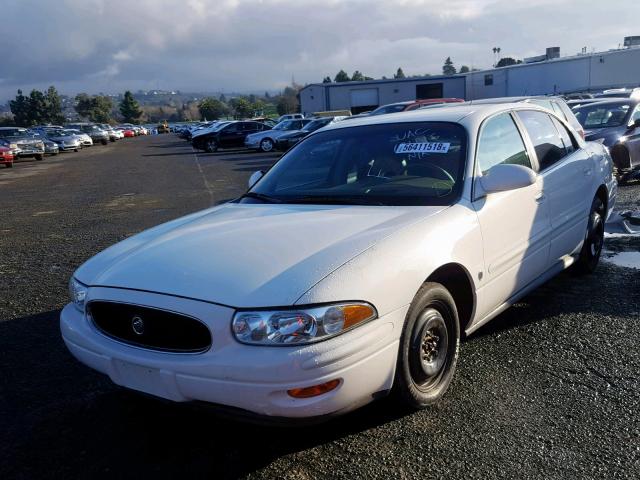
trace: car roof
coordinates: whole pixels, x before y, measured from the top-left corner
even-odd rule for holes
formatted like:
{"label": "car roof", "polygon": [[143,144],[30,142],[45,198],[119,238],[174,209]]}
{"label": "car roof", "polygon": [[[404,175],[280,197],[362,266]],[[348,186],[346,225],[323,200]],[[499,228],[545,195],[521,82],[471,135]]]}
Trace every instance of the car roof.
{"label": "car roof", "polygon": [[502,97],[483,99],[475,100],[471,100],[465,103],[480,104],[486,104],[509,103],[516,103],[523,102],[527,100],[560,100],[564,101],[564,99],[558,96],[517,96],[513,97]]}
{"label": "car roof", "polygon": [[447,122],[460,123],[472,127],[479,124],[486,118],[494,114],[514,110],[537,110],[547,113],[554,113],[535,104],[517,102],[513,103],[479,104],[474,104],[466,103],[454,103],[435,109],[419,109],[406,112],[392,113],[384,115],[370,116],[354,119],[348,122],[337,122],[324,127],[322,131],[360,126],[397,123],[424,122]]}
{"label": "car roof", "polygon": [[596,102],[591,102],[576,106],[572,108],[577,109],[584,107],[595,105],[599,105],[606,106],[613,105],[626,104],[632,106],[640,103],[640,99],[629,98],[623,97],[616,98],[608,98],[605,100],[600,100]]}

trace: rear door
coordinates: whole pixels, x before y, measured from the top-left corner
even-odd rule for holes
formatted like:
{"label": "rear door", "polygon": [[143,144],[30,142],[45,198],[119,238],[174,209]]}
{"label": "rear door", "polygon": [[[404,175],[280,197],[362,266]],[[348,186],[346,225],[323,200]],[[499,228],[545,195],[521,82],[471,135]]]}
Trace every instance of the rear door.
{"label": "rear door", "polygon": [[[541,275],[546,269],[548,263],[550,222],[548,209],[541,179],[527,187],[496,193],[484,194],[476,180],[473,205],[482,231],[486,278],[482,295],[478,294],[478,313],[482,317],[488,314]],[[476,154],[476,176],[480,177],[497,164],[517,164],[534,169],[530,153],[511,113],[502,113],[486,120],[480,129]]]}
{"label": "rear door", "polygon": [[590,198],[591,186],[595,173],[587,151],[580,148],[570,132],[565,126],[551,115],[540,111],[528,110],[518,112],[517,116],[522,123],[534,149],[537,160],[539,174],[543,180],[545,197],[548,199],[551,227],[549,267],[560,260],[563,256],[573,253],[583,240],[592,198]]}

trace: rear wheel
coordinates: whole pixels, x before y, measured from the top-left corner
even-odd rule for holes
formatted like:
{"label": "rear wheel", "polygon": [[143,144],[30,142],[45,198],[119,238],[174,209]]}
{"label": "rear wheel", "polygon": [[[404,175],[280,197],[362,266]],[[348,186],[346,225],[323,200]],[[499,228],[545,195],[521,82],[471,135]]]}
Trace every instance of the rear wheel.
{"label": "rear wheel", "polygon": [[605,207],[603,202],[599,197],[595,197],[592,203],[586,232],[584,242],[577,261],[575,264],[575,272],[581,274],[586,274],[593,273],[598,265],[604,242]]}
{"label": "rear wheel", "polygon": [[5,167],[8,168],[12,168],[13,166],[13,162],[9,163],[5,163]]}
{"label": "rear wheel", "polygon": [[270,152],[274,149],[274,144],[272,140],[268,138],[261,140],[260,147],[263,152]]}
{"label": "rear wheel", "polygon": [[206,146],[206,151],[210,153],[213,153],[217,151],[218,150],[218,146],[216,141],[214,140],[208,140]]}
{"label": "rear wheel", "polygon": [[402,401],[412,408],[419,409],[432,405],[439,401],[446,391],[454,374],[458,355],[460,332],[457,310],[451,294],[440,283],[425,283],[417,293],[407,314],[400,344],[394,389]]}

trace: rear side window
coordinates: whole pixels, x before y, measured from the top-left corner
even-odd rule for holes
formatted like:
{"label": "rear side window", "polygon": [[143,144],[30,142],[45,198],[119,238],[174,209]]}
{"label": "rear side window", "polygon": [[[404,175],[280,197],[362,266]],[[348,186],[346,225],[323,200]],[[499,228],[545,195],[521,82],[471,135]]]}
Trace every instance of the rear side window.
{"label": "rear side window", "polygon": [[553,111],[561,118],[565,119],[566,121],[566,116],[558,104],[559,103],[553,102],[551,102],[552,108],[553,106]]}
{"label": "rear side window", "polygon": [[558,131],[566,151],[566,154],[569,155],[576,150],[576,144],[571,134],[561,122],[554,118],[552,120]]}
{"label": "rear side window", "polygon": [[547,109],[551,111],[555,111],[553,109],[552,102],[549,100],[536,99],[532,99],[530,102],[533,104],[540,106]]}
{"label": "rear side window", "polygon": [[552,120],[548,114],[537,111],[520,111],[516,113],[523,123],[534,147],[539,162],[540,170],[544,170],[556,163],[566,156],[566,149]]}
{"label": "rear side window", "polygon": [[531,164],[522,138],[510,114],[504,113],[490,119],[486,121],[481,131],[477,151],[477,162],[482,173],[486,173],[493,166],[499,164],[511,164],[522,165],[531,168]]}

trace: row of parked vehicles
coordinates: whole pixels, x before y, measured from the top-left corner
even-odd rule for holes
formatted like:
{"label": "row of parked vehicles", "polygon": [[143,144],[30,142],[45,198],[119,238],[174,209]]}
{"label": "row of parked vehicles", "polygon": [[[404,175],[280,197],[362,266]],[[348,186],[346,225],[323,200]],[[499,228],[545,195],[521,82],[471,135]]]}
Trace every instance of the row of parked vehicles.
{"label": "row of parked vehicles", "polygon": [[0,165],[4,164],[8,168],[12,167],[14,162],[21,158],[34,158],[42,161],[46,155],[56,155],[62,152],[72,151],[77,152],[83,148],[98,144],[106,145],[111,142],[115,142],[123,138],[150,134],[149,129],[139,125],[125,124],[116,127],[106,124],[78,123],[64,126],[50,125],[42,125],[28,128],[18,127],[6,127],[0,128]]}
{"label": "row of parked vehicles", "polygon": [[373,116],[458,105],[475,105],[509,103],[529,103],[540,106],[554,113],[571,125],[582,138],[589,141],[597,141],[608,147],[613,159],[619,179],[623,181],[630,175],[635,176],[640,165],[640,88],[607,90],[594,94],[581,94],[582,98],[567,99],[560,96],[532,96],[493,98],[466,102],[459,98],[426,99],[400,102],[381,106],[373,111],[351,116],[348,112],[322,112],[308,119],[299,114],[293,114],[282,117],[277,121],[261,118],[239,121],[214,121],[173,128],[174,132],[191,142],[195,149],[214,153],[221,148],[245,148],[263,152],[286,151],[313,132],[339,121],[352,121]]}

